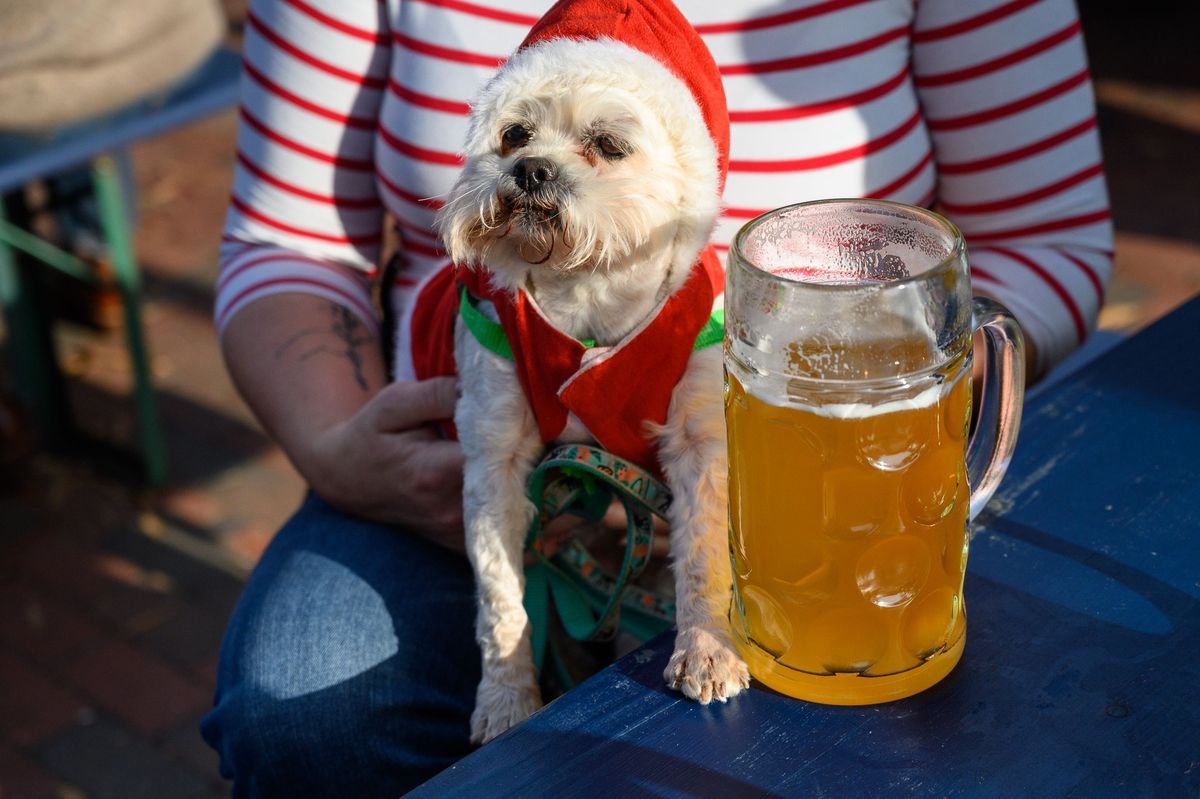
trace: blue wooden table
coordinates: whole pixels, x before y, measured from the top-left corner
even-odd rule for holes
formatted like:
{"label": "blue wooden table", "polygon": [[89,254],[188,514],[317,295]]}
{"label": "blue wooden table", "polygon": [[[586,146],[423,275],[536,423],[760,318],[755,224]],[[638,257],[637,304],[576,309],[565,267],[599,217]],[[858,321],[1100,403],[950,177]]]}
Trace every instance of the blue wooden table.
{"label": "blue wooden table", "polygon": [[881,706],[850,708],[821,706],[788,699],[758,685],[727,704],[701,707],[664,688],[661,675],[672,645],[668,634],[619,661],[411,794],[416,797],[798,797],[949,796],[1016,797],[1199,796],[1200,792],[1200,363],[1200,300],[1195,300],[1028,404],[1017,454],[1005,483],[973,533],[965,590],[969,608],[968,642],[963,660],[945,681],[917,697]]}

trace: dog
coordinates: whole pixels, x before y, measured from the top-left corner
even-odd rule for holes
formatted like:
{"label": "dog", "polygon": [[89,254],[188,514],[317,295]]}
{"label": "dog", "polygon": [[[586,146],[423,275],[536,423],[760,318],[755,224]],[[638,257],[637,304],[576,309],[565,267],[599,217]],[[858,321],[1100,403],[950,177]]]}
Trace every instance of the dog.
{"label": "dog", "polygon": [[[549,443],[608,442],[598,429],[656,461],[672,493],[669,548],[676,589],[677,636],[664,677],[669,686],[702,703],[731,698],[750,685],[747,668],[735,651],[729,627],[731,577],[727,538],[727,468],[720,347],[692,351],[689,339],[667,346],[665,330],[694,327],[698,301],[705,320],[720,289],[712,285],[713,252],[705,247],[719,211],[729,128],[718,74],[697,35],[670,2],[612,2],[612,16],[585,13],[604,2],[559,3],[533,30],[472,106],[463,170],[436,220],[442,240],[482,313],[503,326],[510,340],[535,330],[511,360],[484,346],[460,319],[454,328],[454,356],[462,390],[453,419],[465,455],[464,512],[467,551],[478,581],[477,639],[482,651],[482,676],[471,721],[471,740],[486,743],[541,707],[523,598],[523,542],[536,510],[526,497],[526,480]],[[537,387],[559,357],[545,342],[556,338],[596,341],[564,383]],[[545,409],[579,391],[580,374],[604,371],[618,381],[608,397],[584,397],[576,407]],[[613,419],[606,408],[620,406],[643,390],[659,394],[660,418]],[[643,385],[621,387],[619,380],[631,364]],[[673,382],[664,389],[652,387],[661,365]]]}

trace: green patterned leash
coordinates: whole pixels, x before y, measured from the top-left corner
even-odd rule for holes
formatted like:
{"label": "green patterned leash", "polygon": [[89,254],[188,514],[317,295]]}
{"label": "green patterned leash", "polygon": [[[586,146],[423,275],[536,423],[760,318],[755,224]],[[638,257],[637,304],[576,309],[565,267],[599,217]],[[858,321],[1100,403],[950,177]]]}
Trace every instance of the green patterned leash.
{"label": "green patterned leash", "polygon": [[[629,582],[643,572],[651,556],[654,530],[653,515],[664,517],[671,498],[667,487],[641,468],[593,446],[569,445],[556,448],[535,468],[528,482],[528,496],[538,510],[527,534],[526,549],[534,552],[538,561],[526,568],[525,606],[531,622],[535,664],[540,672],[546,655],[551,606],[556,610],[566,632],[577,641],[610,639],[620,627],[643,641],[671,627],[674,617],[673,602]],[[546,523],[565,512],[595,522],[602,518],[614,496],[622,502],[627,516],[626,540],[622,563],[616,576],[605,570],[578,539],[570,539],[552,556],[546,556],[541,533]]]}

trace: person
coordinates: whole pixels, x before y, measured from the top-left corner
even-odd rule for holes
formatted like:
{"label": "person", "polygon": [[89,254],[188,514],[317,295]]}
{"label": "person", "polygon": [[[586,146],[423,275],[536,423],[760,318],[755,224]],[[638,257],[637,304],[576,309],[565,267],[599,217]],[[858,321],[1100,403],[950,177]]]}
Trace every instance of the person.
{"label": "person", "polygon": [[[248,16],[237,170],[222,251],[215,315],[228,368],[244,398],[313,490],[267,549],[230,621],[219,665],[216,702],[201,726],[237,796],[395,796],[465,755],[479,659],[472,637],[474,583],[461,549],[461,452],[428,424],[452,415],[456,386],[450,377],[417,382],[401,358],[390,381],[384,352],[420,333],[403,313],[381,326],[371,300],[376,288],[401,310],[445,259],[431,225],[457,174],[470,99],[551,3],[541,0],[490,4],[480,0],[253,0]],[[1042,375],[1079,345],[1094,326],[1112,264],[1112,230],[1080,24],[1072,0],[825,0],[727,4],[679,0],[720,67],[730,108],[731,148],[725,210],[712,238],[722,254],[739,226],[764,210],[807,199],[844,196],[876,197],[931,207],[949,216],[967,236],[975,291],[997,298],[1014,312],[1027,334],[1031,377]],[[383,286],[377,266],[385,238],[393,229],[400,243]]]}

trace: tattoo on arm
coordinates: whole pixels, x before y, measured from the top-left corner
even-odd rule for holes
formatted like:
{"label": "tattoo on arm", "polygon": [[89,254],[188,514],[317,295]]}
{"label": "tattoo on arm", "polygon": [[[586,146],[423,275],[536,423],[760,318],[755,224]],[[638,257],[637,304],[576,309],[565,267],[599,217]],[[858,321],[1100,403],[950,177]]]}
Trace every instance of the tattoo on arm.
{"label": "tattoo on arm", "polygon": [[359,348],[373,340],[361,322],[352,312],[338,304],[330,302],[329,307],[333,317],[330,327],[316,326],[305,328],[291,335],[276,349],[275,356],[278,360],[296,343],[311,336],[331,334],[338,340],[338,344],[321,343],[300,353],[300,361],[306,361],[319,354],[325,354],[343,358],[351,362],[356,382],[365,391],[369,388],[364,369],[364,360]]}

